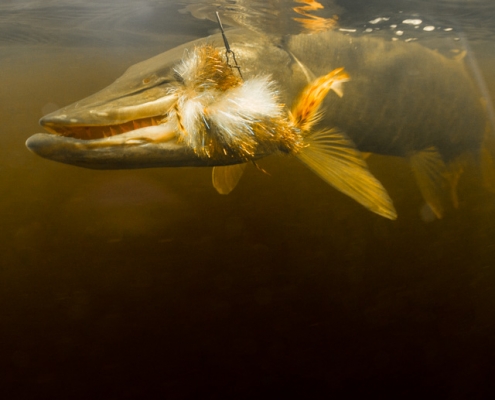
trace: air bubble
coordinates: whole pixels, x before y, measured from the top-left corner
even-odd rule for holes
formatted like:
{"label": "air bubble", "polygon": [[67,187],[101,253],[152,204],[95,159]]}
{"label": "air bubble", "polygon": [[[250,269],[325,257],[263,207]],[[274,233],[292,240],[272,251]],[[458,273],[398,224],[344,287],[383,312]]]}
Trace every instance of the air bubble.
{"label": "air bubble", "polygon": [[404,24],[413,25],[420,25],[422,22],[422,20],[418,19],[407,19],[401,22]]}

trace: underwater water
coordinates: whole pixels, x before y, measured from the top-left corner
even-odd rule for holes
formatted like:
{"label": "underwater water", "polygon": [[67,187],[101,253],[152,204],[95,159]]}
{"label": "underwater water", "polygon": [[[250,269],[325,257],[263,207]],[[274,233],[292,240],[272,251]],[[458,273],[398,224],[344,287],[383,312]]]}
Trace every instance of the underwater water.
{"label": "underwater water", "polygon": [[[328,185],[292,157],[273,157],[258,161],[264,172],[251,166],[236,189],[228,196],[219,196],[211,186],[211,168],[196,168],[94,171],[48,161],[28,152],[24,143],[29,136],[42,130],[37,121],[45,114],[90,95],[111,83],[132,65],[178,45],[214,32],[218,26],[207,18],[210,8],[237,13],[234,2],[28,0],[3,2],[0,6],[1,101],[0,198],[0,389],[3,398],[165,398],[169,399],[281,397],[290,394],[303,398],[352,397],[378,393],[387,398],[415,398],[423,392],[443,398],[488,398],[495,390],[495,195],[484,188],[476,165],[467,165],[459,183],[459,210],[450,210],[443,219],[427,223],[419,216],[423,201],[407,161],[397,157],[371,156],[367,164],[392,197],[399,217],[393,222],[372,213]],[[482,91],[495,99],[495,27],[495,8],[489,0],[415,1],[351,1],[323,2],[330,16],[338,12],[342,34],[375,35],[385,41],[410,39],[452,57],[465,50],[479,68],[472,73],[483,80]],[[262,6],[282,10],[292,30],[291,1],[271,1]],[[183,8],[200,3],[206,7],[192,14]],[[408,18],[422,23],[399,24]]]}

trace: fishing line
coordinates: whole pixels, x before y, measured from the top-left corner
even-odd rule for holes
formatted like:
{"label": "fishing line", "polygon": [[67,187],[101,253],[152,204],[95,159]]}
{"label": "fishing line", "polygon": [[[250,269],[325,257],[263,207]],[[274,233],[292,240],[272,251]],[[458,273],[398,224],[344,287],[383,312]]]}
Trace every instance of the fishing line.
{"label": "fishing line", "polygon": [[[241,68],[238,64],[235,54],[231,49],[229,44],[218,12],[215,12],[216,17],[222,36],[226,50],[226,54],[227,64],[230,68],[236,68],[241,78],[243,79],[242,73],[241,72]],[[232,65],[229,56],[231,55],[235,65]]]}

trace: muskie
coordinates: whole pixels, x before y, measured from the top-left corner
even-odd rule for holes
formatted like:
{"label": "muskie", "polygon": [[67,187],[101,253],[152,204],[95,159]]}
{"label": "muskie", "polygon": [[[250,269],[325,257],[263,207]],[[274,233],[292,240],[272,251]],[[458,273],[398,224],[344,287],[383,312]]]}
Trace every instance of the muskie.
{"label": "muskie", "polygon": [[228,62],[222,37],[217,35],[189,43],[132,66],[110,86],[91,96],[42,118],[40,123],[51,134],[36,134],[28,139],[26,146],[38,155],[56,161],[93,169],[122,169],[156,167],[213,166],[213,184],[220,193],[229,193],[237,184],[246,164],[275,153],[296,156],[327,182],[374,212],[387,218],[396,219],[396,213],[387,192],[369,171],[362,152],[405,157],[409,160],[420,189],[429,207],[439,219],[443,215],[446,194],[456,203],[455,187],[467,153],[479,158],[488,181],[493,180],[493,161],[483,144],[489,135],[482,101],[461,60],[451,60],[415,43],[391,42],[369,37],[354,38],[335,32],[290,36],[277,45],[264,36],[239,30],[229,32],[229,42],[243,73]]}

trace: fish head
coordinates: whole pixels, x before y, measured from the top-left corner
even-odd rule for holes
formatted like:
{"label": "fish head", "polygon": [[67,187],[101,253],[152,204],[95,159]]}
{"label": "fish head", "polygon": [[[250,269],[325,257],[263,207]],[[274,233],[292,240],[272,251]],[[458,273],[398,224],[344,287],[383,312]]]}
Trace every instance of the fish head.
{"label": "fish head", "polygon": [[[207,94],[221,91],[223,85],[238,86],[240,78],[235,76],[237,72],[227,64],[223,40],[220,35],[213,35],[178,47],[132,66],[112,84],[97,93],[45,116],[40,120],[40,124],[49,133],[38,133],[28,138],[26,145],[31,151],[44,158],[68,164],[95,169],[125,169],[155,167],[208,166],[238,164],[246,161],[245,157],[235,153],[212,157],[197,151],[181,133],[181,112],[185,110],[178,110],[178,105],[185,96],[202,98],[203,103],[209,101]],[[201,65],[184,65],[202,61],[187,56],[206,44],[223,57],[225,76],[216,77],[206,91],[205,87],[211,79],[205,79]],[[233,48],[238,58],[242,58],[245,74],[256,74],[252,67],[260,56],[259,52],[267,48],[251,35],[232,34],[236,44]],[[266,154],[253,154],[253,160]],[[192,69],[196,75],[190,77]]]}

